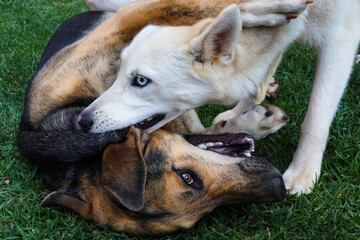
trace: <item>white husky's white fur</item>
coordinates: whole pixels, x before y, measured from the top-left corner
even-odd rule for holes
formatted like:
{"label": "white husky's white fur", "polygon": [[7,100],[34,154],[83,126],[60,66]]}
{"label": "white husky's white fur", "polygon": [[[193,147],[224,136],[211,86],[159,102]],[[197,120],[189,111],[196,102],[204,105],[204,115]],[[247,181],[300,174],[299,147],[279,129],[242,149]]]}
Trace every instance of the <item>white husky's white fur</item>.
{"label": "white husky's white fur", "polygon": [[[158,113],[165,113],[168,117],[148,130],[153,131],[188,110],[206,103],[230,104],[245,98],[254,98],[255,103],[259,89],[271,76],[282,54],[291,43],[295,41],[314,47],[317,51],[318,57],[317,71],[307,113],[301,128],[301,134],[298,147],[292,162],[283,176],[287,188],[293,193],[310,193],[314,183],[320,175],[321,164],[331,123],[351,72],[360,38],[360,0],[315,0],[298,18],[287,25],[275,28],[243,28],[239,9],[234,4],[221,12],[217,18],[204,20],[192,26],[172,27],[149,26],[142,30],[122,53],[122,65],[117,79],[113,86],[84,111],[93,115],[94,124],[92,131],[101,132],[124,127]],[[144,86],[136,84],[141,75],[149,80]],[[110,128],[100,124],[108,120]],[[303,4],[304,1],[294,0],[293,3]],[[225,119],[225,114],[216,119]],[[231,110],[226,116],[231,116]]]}

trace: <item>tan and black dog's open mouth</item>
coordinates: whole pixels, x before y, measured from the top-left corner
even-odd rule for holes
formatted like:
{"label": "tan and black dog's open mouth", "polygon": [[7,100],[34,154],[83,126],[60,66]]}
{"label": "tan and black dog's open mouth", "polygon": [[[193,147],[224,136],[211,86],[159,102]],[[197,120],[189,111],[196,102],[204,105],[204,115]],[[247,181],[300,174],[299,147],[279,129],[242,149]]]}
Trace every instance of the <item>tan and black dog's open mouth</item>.
{"label": "tan and black dog's open mouth", "polygon": [[251,153],[255,151],[255,141],[253,137],[249,134],[245,133],[227,133],[219,135],[189,135],[185,136],[186,140],[193,145],[202,149],[212,151],[217,153],[234,157],[251,157]]}
{"label": "tan and black dog's open mouth", "polygon": [[167,114],[156,114],[152,116],[139,122],[136,124],[134,125],[136,126],[142,130],[144,130],[150,128],[158,123],[164,119],[165,119],[166,115]]}

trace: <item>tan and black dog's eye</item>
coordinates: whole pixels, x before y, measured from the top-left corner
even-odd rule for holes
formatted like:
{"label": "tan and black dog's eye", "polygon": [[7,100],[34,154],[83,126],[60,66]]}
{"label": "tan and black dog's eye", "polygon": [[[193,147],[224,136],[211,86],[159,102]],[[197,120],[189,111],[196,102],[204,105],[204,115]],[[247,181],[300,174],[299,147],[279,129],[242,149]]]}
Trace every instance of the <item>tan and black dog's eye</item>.
{"label": "tan and black dog's eye", "polygon": [[173,169],[184,182],[186,184],[190,187],[197,190],[202,190],[203,188],[203,183],[200,177],[193,171],[189,169],[177,169],[173,168]]}
{"label": "tan and black dog's eye", "polygon": [[132,84],[134,86],[140,87],[144,87],[150,83],[151,81],[151,80],[145,77],[140,75],[135,75],[137,76],[134,76]]}
{"label": "tan and black dog's eye", "polygon": [[182,177],[186,184],[187,183],[189,185],[193,183],[194,181],[190,174],[188,173],[184,173],[183,172]]}

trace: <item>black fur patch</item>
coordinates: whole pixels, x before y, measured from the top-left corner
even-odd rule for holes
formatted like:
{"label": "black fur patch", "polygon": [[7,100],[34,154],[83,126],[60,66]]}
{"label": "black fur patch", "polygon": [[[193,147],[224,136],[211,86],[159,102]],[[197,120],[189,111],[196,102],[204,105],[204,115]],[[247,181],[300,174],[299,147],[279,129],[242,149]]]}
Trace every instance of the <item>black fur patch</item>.
{"label": "black fur patch", "polygon": [[156,180],[162,178],[165,172],[165,165],[167,164],[166,160],[166,156],[158,149],[152,149],[146,154],[145,158],[145,162],[147,167],[147,181],[151,181]]}
{"label": "black fur patch", "polygon": [[70,18],[61,24],[55,32],[49,41],[42,55],[39,65],[38,69],[42,69],[45,63],[54,55],[59,51],[65,47],[71,44],[85,36],[89,30],[96,26],[102,22],[99,21],[104,14],[104,12],[96,11],[91,11],[76,15]]}

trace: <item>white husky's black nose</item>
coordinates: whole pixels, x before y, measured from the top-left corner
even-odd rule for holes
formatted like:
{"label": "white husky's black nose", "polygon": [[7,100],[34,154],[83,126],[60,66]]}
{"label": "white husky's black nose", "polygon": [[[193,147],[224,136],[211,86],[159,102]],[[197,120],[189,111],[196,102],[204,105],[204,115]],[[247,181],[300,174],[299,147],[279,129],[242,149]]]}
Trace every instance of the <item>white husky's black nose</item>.
{"label": "white husky's black nose", "polygon": [[77,118],[77,121],[78,123],[84,131],[85,131],[89,130],[92,126],[93,124],[93,120],[91,115],[83,112],[84,113],[79,114]]}

